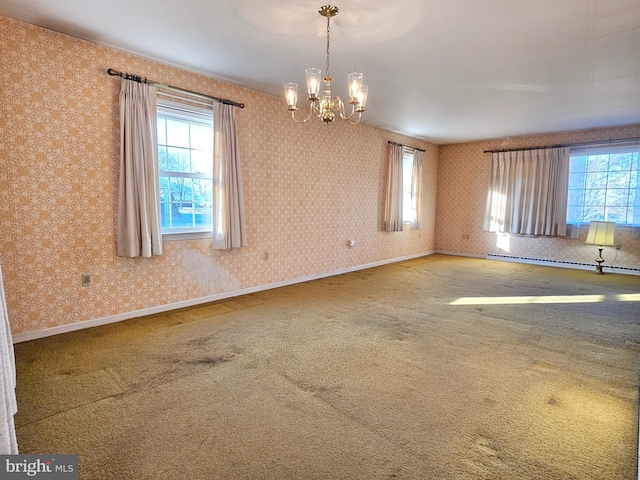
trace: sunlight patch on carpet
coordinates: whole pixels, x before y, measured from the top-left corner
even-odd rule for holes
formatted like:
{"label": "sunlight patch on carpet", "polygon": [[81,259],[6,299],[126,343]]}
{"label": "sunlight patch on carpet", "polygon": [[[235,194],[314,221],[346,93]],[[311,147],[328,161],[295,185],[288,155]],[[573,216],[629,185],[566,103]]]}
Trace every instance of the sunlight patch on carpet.
{"label": "sunlight patch on carpet", "polygon": [[450,305],[484,305],[507,304],[544,304],[567,303],[596,303],[605,302],[606,295],[564,295],[562,296],[520,296],[498,297],[462,297],[450,303]]}

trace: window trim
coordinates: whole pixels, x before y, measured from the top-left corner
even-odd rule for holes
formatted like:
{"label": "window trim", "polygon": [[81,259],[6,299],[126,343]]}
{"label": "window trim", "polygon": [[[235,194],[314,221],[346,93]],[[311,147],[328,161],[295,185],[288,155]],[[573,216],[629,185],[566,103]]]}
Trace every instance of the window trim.
{"label": "window trim", "polygon": [[[202,107],[184,103],[173,100],[162,99],[158,98],[156,101],[157,113],[157,118],[165,118],[188,122],[191,124],[203,125],[211,128],[213,137],[214,122],[213,111]],[[184,227],[161,227],[161,233],[163,241],[174,241],[213,238],[215,226],[215,210],[212,204],[212,221],[210,226],[206,227],[197,226],[184,228]],[[213,172],[211,175],[200,173],[185,172],[162,170],[158,168],[158,180],[162,177],[169,177],[211,180],[213,184]],[[211,161],[213,162],[213,144]],[[159,142],[157,142],[155,147],[159,147]]]}

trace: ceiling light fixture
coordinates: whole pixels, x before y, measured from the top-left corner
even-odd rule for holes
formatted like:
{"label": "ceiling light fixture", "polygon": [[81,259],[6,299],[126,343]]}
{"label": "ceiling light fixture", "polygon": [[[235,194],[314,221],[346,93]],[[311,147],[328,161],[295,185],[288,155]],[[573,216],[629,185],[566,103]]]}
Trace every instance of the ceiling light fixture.
{"label": "ceiling light fixture", "polygon": [[[344,103],[338,96],[332,97],[330,88],[332,79],[330,75],[330,19],[338,13],[338,6],[326,5],[319,9],[319,14],[327,18],[326,75],[323,80],[325,84],[325,90],[320,93],[320,86],[321,70],[317,68],[310,68],[306,70],[306,75],[308,94],[308,98],[310,102],[308,118],[301,120],[296,119],[295,114],[297,109],[298,83],[288,83],[284,85],[285,98],[293,119],[298,123],[307,123],[313,115],[323,120],[327,126],[334,121],[337,113],[344,120],[351,124],[358,124],[365,109],[368,92],[368,86],[362,85],[363,73],[352,73],[348,74],[349,103],[352,107],[350,115],[346,117]],[[357,112],[357,118],[353,118]]]}

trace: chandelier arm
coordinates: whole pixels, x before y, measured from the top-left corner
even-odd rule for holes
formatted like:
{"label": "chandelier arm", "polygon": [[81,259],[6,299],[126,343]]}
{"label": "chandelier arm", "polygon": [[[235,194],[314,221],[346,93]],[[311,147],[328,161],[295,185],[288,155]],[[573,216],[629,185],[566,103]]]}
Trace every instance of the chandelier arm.
{"label": "chandelier arm", "polygon": [[[337,102],[337,106],[339,107],[335,110],[338,111],[341,118],[349,123],[354,124],[353,122],[350,122],[350,120],[354,115],[356,112],[355,106],[356,105],[352,104],[352,111],[350,115],[346,117],[344,103],[339,97],[335,97],[334,102],[338,101]],[[358,123],[360,119],[361,115],[361,112],[358,119],[355,123]]]}
{"label": "chandelier arm", "polygon": [[314,103],[314,110],[313,108],[314,113],[317,118],[322,118],[323,106],[323,101],[324,100],[320,99]]}
{"label": "chandelier arm", "polygon": [[349,119],[353,116],[353,114],[349,117],[344,119],[348,124],[352,125],[356,125],[360,123],[361,117],[362,116],[361,112],[356,112],[358,113],[358,117],[357,120],[353,121]]}
{"label": "chandelier arm", "polygon": [[314,101],[310,103],[309,110],[309,114],[306,119],[302,120],[296,119],[295,114],[296,110],[294,109],[291,110],[291,115],[293,119],[296,123],[307,123],[311,118],[314,112],[314,105],[318,102]]}

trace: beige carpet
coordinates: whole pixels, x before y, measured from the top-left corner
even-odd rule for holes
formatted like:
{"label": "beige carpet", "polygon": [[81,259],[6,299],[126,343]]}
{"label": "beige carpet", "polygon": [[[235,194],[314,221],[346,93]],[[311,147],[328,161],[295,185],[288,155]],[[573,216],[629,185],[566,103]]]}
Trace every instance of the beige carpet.
{"label": "beige carpet", "polygon": [[79,453],[81,479],[510,479],[637,479],[638,377],[640,362],[640,277],[610,274],[598,277],[591,272],[437,255],[186,309],[16,345],[19,413],[16,419],[21,453]]}

